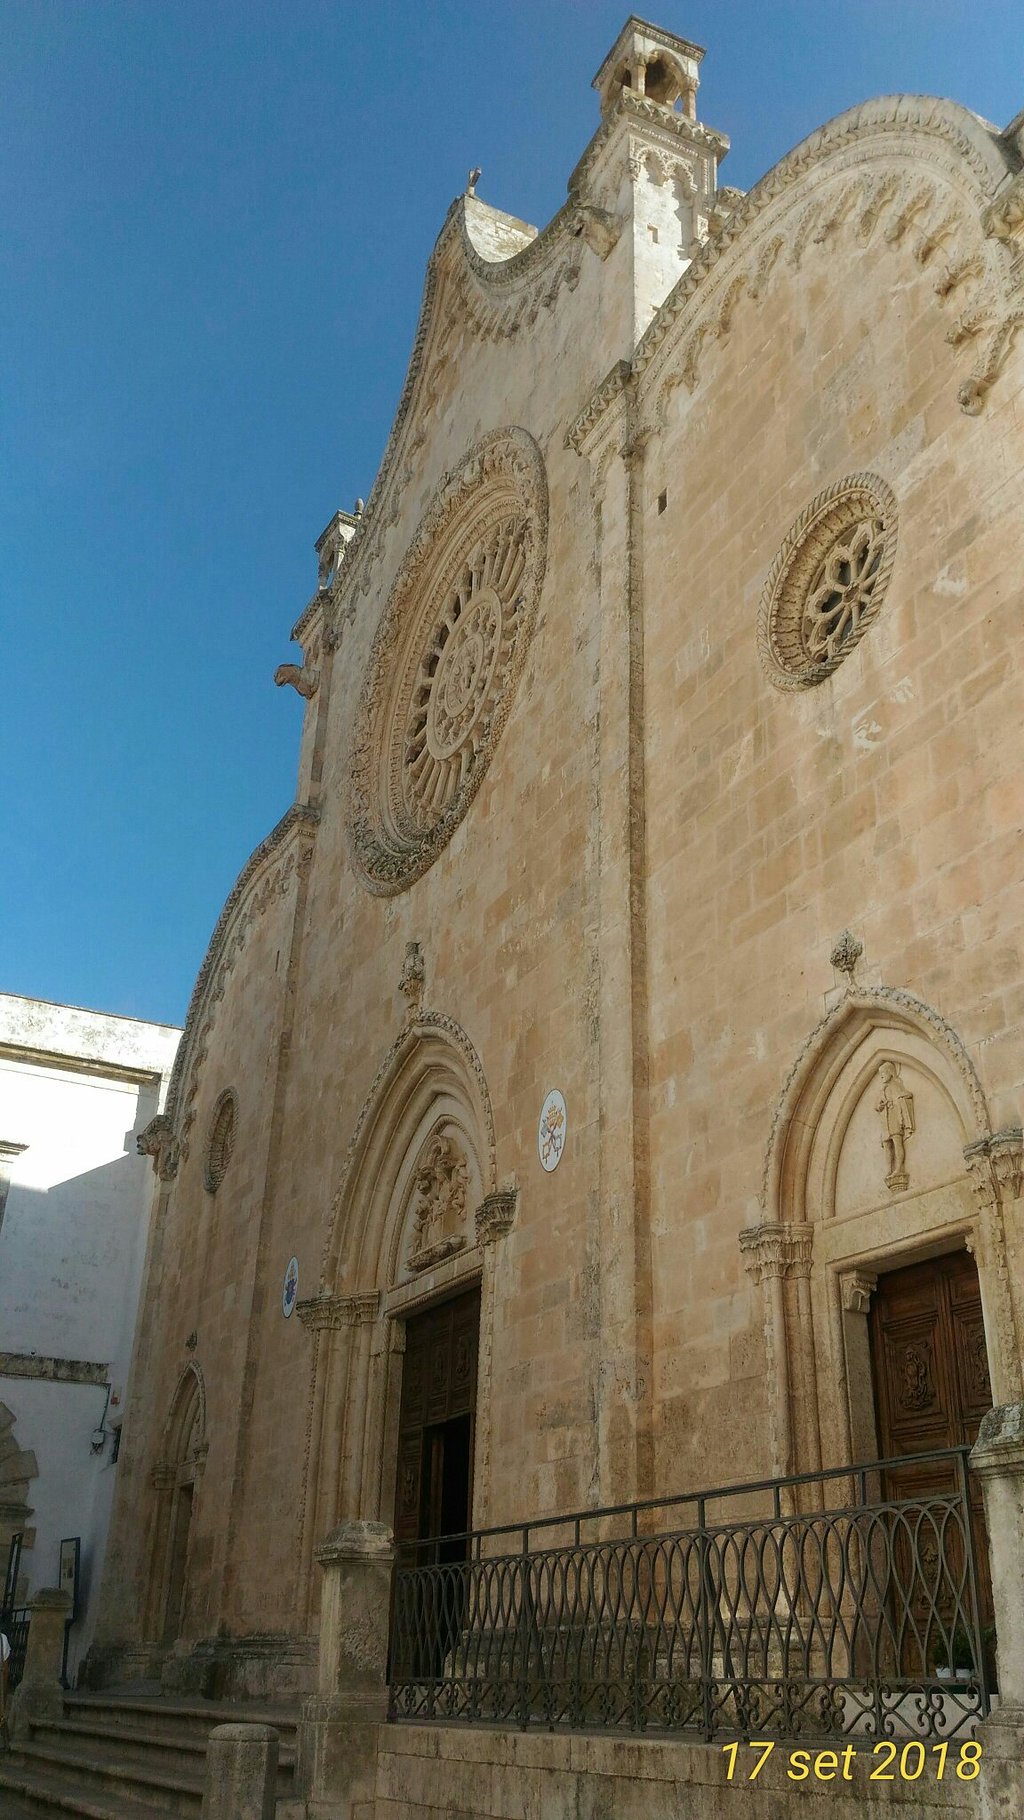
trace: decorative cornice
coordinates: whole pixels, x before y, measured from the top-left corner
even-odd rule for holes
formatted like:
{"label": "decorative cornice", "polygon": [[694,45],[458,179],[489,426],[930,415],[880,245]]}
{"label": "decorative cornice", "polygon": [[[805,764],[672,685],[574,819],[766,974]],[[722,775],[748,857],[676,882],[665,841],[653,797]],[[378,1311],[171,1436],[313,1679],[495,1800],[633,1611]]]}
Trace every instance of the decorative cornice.
{"label": "decorative cornice", "polygon": [[564,445],[580,455],[591,455],[601,439],[593,433],[601,427],[608,411],[616,402],[627,400],[631,381],[631,367],[627,360],[622,359],[617,362],[601,382],[581,412],[567,430]]}
{"label": "decorative cornice", "polygon": [[321,1290],[318,1296],[296,1302],[296,1312],[302,1325],[311,1332],[336,1331],[374,1322],[378,1318],[381,1298],[378,1291],[338,1297]]}
{"label": "decorative cornice", "polygon": [[[766,275],[760,271],[755,226],[762,215],[814,167],[853,179],[842,197],[813,197],[800,222],[769,251],[772,265],[784,245],[794,265],[811,239],[822,240],[844,219],[852,216],[864,238],[872,231],[880,208],[898,205],[887,239],[901,239],[914,215],[936,199],[933,187],[900,201],[889,170],[875,184],[868,167],[889,155],[893,138],[932,140],[938,152],[955,155],[975,192],[974,201],[980,213],[981,204],[1007,176],[1007,161],[997,139],[971,114],[952,103],[920,97],[883,97],[847,112],[816,131],[775,166],[750,192],[738,199],[727,221],[694,254],[693,262],[656,313],[636,351],[632,367],[645,396],[660,383],[666,358],[689,328],[695,336],[684,357],[681,377],[692,386],[701,340],[726,332],[736,298],[744,291],[759,297]],[[950,331],[950,342],[997,328],[1000,302],[997,296],[971,327]],[[914,247],[920,263],[924,263],[951,229],[938,220]],[[936,283],[937,294],[944,297],[952,286],[944,274]],[[989,383],[987,363],[978,376],[982,397]],[[754,271],[738,271],[739,263],[755,254]],[[720,269],[738,274],[733,282],[718,275]],[[960,400],[969,411],[973,393]],[[942,167],[947,181],[953,181],[950,169]],[[979,252],[985,240],[978,225]]]}
{"label": "decorative cornice", "polygon": [[200,1069],[206,1053],[218,1002],[223,998],[227,977],[248,937],[249,929],[271,902],[285,893],[295,877],[304,875],[310,866],[319,811],[307,804],[294,804],[250,857],[229,894],[216,925],[193,991],[182,1037],[177,1051],[166,1102],[166,1115],[184,1158],[188,1153],[188,1134],[194,1118],[193,1104]]}
{"label": "decorative cornice", "polygon": [[730,141],[727,136],[631,90],[622,89],[570,176],[568,188],[571,199],[584,194],[611,137],[618,131],[622,121],[630,121],[642,130],[649,131],[652,127],[670,143],[723,159],[730,148]]}
{"label": "decorative cornice", "polygon": [[809,1276],[812,1257],[814,1228],[811,1224],[800,1222],[772,1222],[745,1229],[739,1233],[740,1248],[745,1260],[745,1268],[757,1284],[767,1279]]}
{"label": "decorative cornice", "polygon": [[54,1356],[0,1351],[0,1377],[43,1380],[64,1383],[104,1386],[109,1382],[110,1364]]}

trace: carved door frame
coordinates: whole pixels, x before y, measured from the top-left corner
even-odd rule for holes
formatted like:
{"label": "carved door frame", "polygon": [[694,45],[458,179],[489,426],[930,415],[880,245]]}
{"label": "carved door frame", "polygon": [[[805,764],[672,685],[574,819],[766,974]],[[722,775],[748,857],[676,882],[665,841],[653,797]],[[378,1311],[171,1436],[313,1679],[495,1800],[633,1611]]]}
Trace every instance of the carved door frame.
{"label": "carved door frame", "polygon": [[[1016,1127],[992,1134],[980,1082],[962,1044],[943,1019],[906,993],[879,988],[849,991],[822,1020],[793,1067],[776,1110],[764,1172],[762,1222],[739,1235],[748,1271],[760,1289],[770,1391],[771,1469],[781,1476],[878,1456],[867,1326],[872,1284],[880,1273],[967,1246],[977,1260],[990,1374],[995,1402],[1019,1400],[1022,1393],[1021,1365],[1003,1222],[1003,1204],[1021,1190],[1021,1131]],[[916,1193],[882,1180],[878,1205],[838,1219],[831,1202],[845,1131],[869,1074],[887,1060],[914,1066],[940,1088],[962,1135],[963,1168],[953,1165],[948,1179]]]}

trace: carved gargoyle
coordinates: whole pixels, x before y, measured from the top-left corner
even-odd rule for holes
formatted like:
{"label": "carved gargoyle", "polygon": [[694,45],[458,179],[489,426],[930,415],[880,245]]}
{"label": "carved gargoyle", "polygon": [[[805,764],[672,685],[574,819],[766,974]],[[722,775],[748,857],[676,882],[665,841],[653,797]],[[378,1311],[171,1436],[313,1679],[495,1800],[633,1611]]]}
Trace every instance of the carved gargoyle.
{"label": "carved gargoyle", "polygon": [[277,686],[291,685],[303,697],[308,700],[315,695],[319,682],[319,671],[308,665],[282,664],[277,667],[274,676],[274,681]]}
{"label": "carved gargoyle", "polygon": [[624,225],[624,218],[594,204],[578,203],[573,220],[573,230],[576,236],[582,236],[590,247],[603,260],[607,258],[617,241]]}

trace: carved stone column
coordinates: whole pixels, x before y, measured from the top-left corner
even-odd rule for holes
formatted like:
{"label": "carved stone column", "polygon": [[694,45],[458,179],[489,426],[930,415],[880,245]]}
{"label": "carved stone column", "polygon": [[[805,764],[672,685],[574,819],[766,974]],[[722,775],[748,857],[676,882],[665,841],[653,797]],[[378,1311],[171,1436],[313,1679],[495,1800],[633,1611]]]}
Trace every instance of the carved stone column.
{"label": "carved stone column", "polygon": [[23,1678],[11,1698],[10,1707],[13,1731],[18,1737],[33,1720],[62,1718],[64,1691],[61,1680],[65,1630],[71,1607],[70,1595],[60,1588],[42,1588],[28,1605],[31,1613]]}
{"label": "carved stone column", "polygon": [[985,1760],[981,1780],[985,1820],[1010,1820],[1024,1811],[1024,1404],[1017,1403],[992,1409],[984,1418],[970,1458],[971,1470],[981,1478],[989,1543],[997,1643],[999,1706],[980,1728]]}
{"label": "carved stone column", "polygon": [[[360,1377],[362,1358],[356,1330],[372,1326],[379,1313],[380,1295],[376,1291],[348,1296],[334,1296],[324,1293],[296,1304],[298,1319],[314,1338],[307,1423],[308,1430],[298,1596],[300,1613],[307,1618],[313,1602],[313,1554],[315,1538],[333,1528],[342,1511],[344,1459],[354,1452],[359,1459],[363,1442],[361,1412],[365,1402],[365,1370]],[[352,1426],[354,1417],[359,1426],[354,1440]]]}
{"label": "carved stone column", "polygon": [[850,1458],[852,1462],[870,1459],[875,1455],[877,1442],[868,1323],[871,1299],[879,1281],[875,1274],[861,1269],[854,1269],[842,1273],[839,1286],[842,1317],[841,1358],[849,1425]]}
{"label": "carved stone column", "polygon": [[762,1290],[766,1367],[769,1385],[769,1415],[773,1471],[782,1478],[793,1472],[792,1366],[793,1350],[786,1317],[785,1282],[790,1275],[808,1276],[812,1252],[813,1226],[804,1222],[766,1223],[741,1231],[739,1240],[747,1271]]}
{"label": "carved stone column", "polygon": [[965,1146],[964,1156],[978,1208],[977,1244],[968,1243],[977,1258],[988,1346],[993,1399],[996,1406],[1024,1398],[1020,1348],[1005,1228],[1005,1207],[1021,1195],[1024,1172],[1024,1132],[1020,1126],[1006,1128]]}
{"label": "carved stone column", "polygon": [[391,1529],[380,1523],[355,1520],[338,1525],[315,1552],[324,1574],[321,1608],[317,1694],[305,1702],[299,1729],[297,1776],[299,1795],[313,1803],[330,1803],[331,1820],[354,1820],[354,1815],[373,1811],[378,1735],[387,1710],[386,1674],[391,1580],[395,1552]]}
{"label": "carved stone column", "polygon": [[500,1243],[513,1228],[517,1209],[518,1187],[510,1186],[484,1197],[475,1215],[476,1238],[482,1253],[481,1304],[477,1383],[476,1434],[476,1458],[474,1464],[474,1499],[473,1522],[476,1527],[484,1527],[490,1520],[491,1496],[491,1447],[493,1423],[493,1345]]}

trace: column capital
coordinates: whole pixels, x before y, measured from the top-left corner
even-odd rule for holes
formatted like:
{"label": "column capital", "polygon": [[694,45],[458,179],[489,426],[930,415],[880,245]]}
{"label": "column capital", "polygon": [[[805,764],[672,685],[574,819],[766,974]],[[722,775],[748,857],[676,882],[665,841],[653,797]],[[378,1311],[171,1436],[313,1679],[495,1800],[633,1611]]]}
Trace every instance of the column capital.
{"label": "column capital", "polygon": [[739,1235],[740,1248],[745,1258],[745,1267],[757,1283],[773,1278],[802,1277],[809,1275],[813,1246],[813,1225],[803,1222],[764,1222],[757,1226],[745,1229]]}
{"label": "column capital", "polygon": [[513,1226],[517,1209],[519,1189],[512,1185],[485,1196],[476,1211],[475,1218],[476,1237],[479,1244],[488,1245],[507,1235]]}

